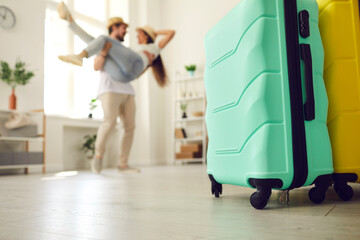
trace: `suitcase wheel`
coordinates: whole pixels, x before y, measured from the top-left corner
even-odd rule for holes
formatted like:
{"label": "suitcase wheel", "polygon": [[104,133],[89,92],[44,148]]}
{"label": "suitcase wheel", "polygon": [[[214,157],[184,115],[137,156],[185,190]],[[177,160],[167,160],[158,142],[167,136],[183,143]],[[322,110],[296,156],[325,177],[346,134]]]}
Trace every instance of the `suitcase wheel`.
{"label": "suitcase wheel", "polygon": [[212,188],[212,194],[215,195],[216,198],[219,198],[221,193],[221,190],[218,188]]}
{"label": "suitcase wheel", "polygon": [[324,189],[317,187],[312,187],[314,188],[310,189],[309,194],[308,192],[309,198],[313,203],[318,204],[322,203],[325,199],[326,195],[326,192],[327,188],[324,192]]}
{"label": "suitcase wheel", "polygon": [[218,183],[211,174],[210,176],[209,174],[209,176],[211,183],[211,191],[213,195],[215,195],[216,198],[219,198],[222,193],[222,184]]}
{"label": "suitcase wheel", "polygon": [[313,203],[318,204],[322,203],[325,199],[326,195],[326,193],[330,185],[331,179],[331,175],[327,174],[328,175],[321,175],[316,178],[314,182],[316,186],[311,189],[310,190],[308,194],[309,198]]}
{"label": "suitcase wheel", "polygon": [[353,191],[352,187],[348,185],[348,182],[356,182],[358,178],[358,175],[353,173],[334,173],[332,177],[333,177],[334,185],[334,189],[340,198],[345,201],[349,201],[353,196]]}
{"label": "suitcase wheel", "polygon": [[346,184],[347,185],[336,184],[335,182],[334,187],[334,188],[336,192],[341,199],[345,201],[349,201],[353,196],[353,191],[352,187]]}
{"label": "suitcase wheel", "polygon": [[251,195],[250,200],[251,205],[256,209],[262,209],[266,206],[271,195],[271,188],[269,189],[259,189]]}

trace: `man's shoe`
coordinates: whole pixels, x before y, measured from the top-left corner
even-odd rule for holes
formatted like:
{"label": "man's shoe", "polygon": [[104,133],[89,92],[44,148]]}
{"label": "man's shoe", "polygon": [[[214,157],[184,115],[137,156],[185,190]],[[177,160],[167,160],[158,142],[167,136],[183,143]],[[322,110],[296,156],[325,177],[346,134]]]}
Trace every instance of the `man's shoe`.
{"label": "man's shoe", "polygon": [[99,174],[101,172],[102,166],[102,159],[99,159],[95,157],[93,157],[93,159],[91,161],[91,169],[93,173]]}
{"label": "man's shoe", "polygon": [[62,55],[58,56],[59,59],[65,62],[80,66],[84,65],[83,64],[83,58],[82,58],[79,56],[75,54],[72,54],[68,55]]}
{"label": "man's shoe", "polygon": [[140,169],[127,166],[125,167],[121,167],[119,166],[117,167],[119,172],[131,172],[140,173],[141,171]]}

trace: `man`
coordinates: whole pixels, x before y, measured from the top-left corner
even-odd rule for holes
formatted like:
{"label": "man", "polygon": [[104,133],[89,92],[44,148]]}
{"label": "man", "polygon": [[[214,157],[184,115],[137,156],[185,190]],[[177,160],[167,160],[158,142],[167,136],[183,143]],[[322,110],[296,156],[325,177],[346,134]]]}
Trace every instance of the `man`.
{"label": "man", "polygon": [[[139,169],[129,167],[128,162],[128,158],[132,144],[135,126],[135,102],[134,97],[135,93],[133,88],[130,84],[114,80],[107,72],[103,70],[105,64],[113,65],[111,58],[107,56],[112,44],[108,41],[94,61],[94,69],[100,72],[100,80],[97,97],[101,102],[104,114],[104,120],[98,130],[95,146],[95,155],[91,162],[91,168],[94,173],[100,173],[102,168],[102,160],[105,153],[105,147],[110,134],[116,124],[117,117],[119,116],[123,124],[124,133],[121,142],[121,152],[118,166],[118,170],[122,172],[132,171],[135,172],[140,172]],[[87,33],[76,24],[65,4],[62,1],[58,6],[58,11],[60,18],[69,21],[71,30],[87,43],[95,39]],[[122,42],[127,32],[128,24],[124,22],[122,18],[118,17],[109,18],[107,25],[109,36]],[[148,58],[150,63],[155,59],[150,53],[145,52]]]}

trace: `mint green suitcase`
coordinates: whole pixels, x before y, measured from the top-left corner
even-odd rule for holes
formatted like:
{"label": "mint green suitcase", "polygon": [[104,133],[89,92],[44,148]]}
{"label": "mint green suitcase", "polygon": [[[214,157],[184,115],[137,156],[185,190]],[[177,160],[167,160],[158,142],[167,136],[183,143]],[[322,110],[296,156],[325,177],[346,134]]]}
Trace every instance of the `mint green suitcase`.
{"label": "mint green suitcase", "polygon": [[250,187],[258,189],[250,198],[250,203],[254,208],[261,209],[265,207],[271,194],[271,189],[288,190],[313,184],[316,186],[309,191],[309,198],[316,203],[323,202],[333,171],[331,147],[326,122],[327,118],[328,102],[323,79],[324,54],[318,26],[318,6],[315,0],[243,0],[233,9],[206,34],[205,41],[206,60],[205,83],[207,102],[206,121],[209,139],[207,158],[208,164],[207,171],[210,177],[212,193],[217,197],[222,193],[222,184],[230,184]]}

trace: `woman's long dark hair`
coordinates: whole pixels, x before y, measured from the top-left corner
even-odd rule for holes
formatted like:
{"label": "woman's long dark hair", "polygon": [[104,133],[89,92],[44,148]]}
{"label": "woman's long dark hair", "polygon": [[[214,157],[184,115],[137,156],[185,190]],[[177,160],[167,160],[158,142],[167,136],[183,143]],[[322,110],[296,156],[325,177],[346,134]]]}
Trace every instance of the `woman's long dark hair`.
{"label": "woman's long dark hair", "polygon": [[[152,62],[151,66],[153,74],[157,83],[160,87],[164,87],[167,85],[168,81],[166,71],[162,61],[162,59],[160,55]],[[150,36],[145,32],[144,32],[148,39],[147,44],[151,43],[155,43],[154,42]]]}

